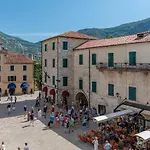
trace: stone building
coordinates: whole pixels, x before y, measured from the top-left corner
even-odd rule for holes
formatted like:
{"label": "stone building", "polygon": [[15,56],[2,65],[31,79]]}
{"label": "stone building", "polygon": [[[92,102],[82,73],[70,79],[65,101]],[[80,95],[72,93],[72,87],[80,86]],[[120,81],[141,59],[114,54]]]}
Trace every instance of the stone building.
{"label": "stone building", "polygon": [[71,104],[71,103],[74,99],[74,71],[74,63],[73,58],[74,60],[74,54],[73,50],[78,46],[88,41],[89,40],[93,40],[97,38],[91,37],[86,35],[71,31],[63,34],[58,35],[54,37],[49,38],[42,41],[42,75],[43,91],[44,91],[46,95],[50,95],[53,100],[57,103],[61,102],[59,101],[64,99],[65,103]]}
{"label": "stone building", "polygon": [[33,87],[34,89],[33,69],[34,69],[33,65],[33,61],[24,55],[23,54],[11,53],[6,50],[0,50],[0,93],[5,94],[9,92],[11,94],[19,94],[26,93],[30,92],[31,89],[34,90]]}

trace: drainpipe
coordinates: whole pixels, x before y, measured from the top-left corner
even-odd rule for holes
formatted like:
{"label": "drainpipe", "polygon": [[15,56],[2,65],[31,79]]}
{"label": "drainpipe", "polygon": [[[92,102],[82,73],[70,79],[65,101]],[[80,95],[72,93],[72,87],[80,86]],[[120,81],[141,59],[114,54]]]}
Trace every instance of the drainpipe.
{"label": "drainpipe", "polygon": [[91,108],[91,102],[90,104],[91,96],[91,53],[89,48],[89,108]]}
{"label": "drainpipe", "polygon": [[57,36],[57,81],[56,79],[57,85],[57,89],[56,87],[57,91],[57,106],[59,101],[59,99],[58,101],[59,97],[59,40]]}

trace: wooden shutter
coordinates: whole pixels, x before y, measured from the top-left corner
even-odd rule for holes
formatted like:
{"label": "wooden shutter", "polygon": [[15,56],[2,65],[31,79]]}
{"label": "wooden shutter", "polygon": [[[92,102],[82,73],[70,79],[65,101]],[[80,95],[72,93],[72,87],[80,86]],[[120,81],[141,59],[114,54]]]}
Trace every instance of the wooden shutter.
{"label": "wooden shutter", "polygon": [[83,63],[83,55],[81,55],[83,54],[79,55],[79,64],[82,65]]}
{"label": "wooden shutter", "polygon": [[136,87],[129,87],[129,100],[136,101]]}
{"label": "wooden shutter", "polygon": [[83,80],[80,79],[79,82],[79,89],[83,89]]}
{"label": "wooden shutter", "polygon": [[92,54],[92,65],[96,65],[96,54]]}

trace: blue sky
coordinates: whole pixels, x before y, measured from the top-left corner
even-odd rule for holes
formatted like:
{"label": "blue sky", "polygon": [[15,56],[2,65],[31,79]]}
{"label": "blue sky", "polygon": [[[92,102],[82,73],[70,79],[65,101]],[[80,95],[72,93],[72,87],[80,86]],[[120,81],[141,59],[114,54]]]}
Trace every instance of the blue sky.
{"label": "blue sky", "polygon": [[150,17],[150,0],[0,0],[0,31],[17,36],[27,40],[35,42],[43,39],[63,32],[72,30],[76,31],[80,29],[87,28],[95,27],[99,28],[103,28],[116,26],[121,24],[139,20],[144,19]]}

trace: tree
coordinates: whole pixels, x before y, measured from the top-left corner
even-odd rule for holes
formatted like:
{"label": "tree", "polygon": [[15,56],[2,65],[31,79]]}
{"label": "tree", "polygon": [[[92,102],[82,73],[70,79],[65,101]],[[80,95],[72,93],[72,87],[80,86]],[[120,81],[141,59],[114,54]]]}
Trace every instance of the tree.
{"label": "tree", "polygon": [[34,64],[34,80],[36,85],[39,90],[41,90],[42,84],[41,85],[42,81],[42,67],[41,60],[37,60],[39,61],[35,61]]}

